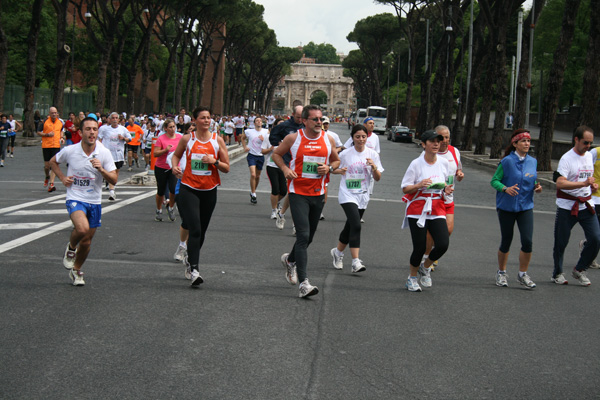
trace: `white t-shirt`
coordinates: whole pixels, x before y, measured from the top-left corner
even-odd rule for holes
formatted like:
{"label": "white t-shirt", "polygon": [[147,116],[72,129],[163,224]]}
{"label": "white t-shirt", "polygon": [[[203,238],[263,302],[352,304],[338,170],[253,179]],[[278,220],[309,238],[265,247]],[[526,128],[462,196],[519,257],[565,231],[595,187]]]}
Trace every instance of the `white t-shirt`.
{"label": "white t-shirt", "polygon": [[[437,161],[432,165],[427,162],[422,153],[420,156],[411,162],[404,176],[401,184],[401,188],[416,184],[425,179],[430,179],[432,184],[439,183],[445,183],[447,179],[449,171],[448,161],[445,158],[437,157]],[[426,219],[445,218],[445,215],[437,215],[427,214]],[[419,218],[422,214],[407,214],[407,217],[412,218]]]}
{"label": "white t-shirt", "polygon": [[[458,149],[454,148],[457,160],[455,160],[453,156],[449,149],[443,153],[437,153],[438,157],[444,158],[448,161],[449,167],[449,176],[455,177],[456,173],[458,169],[462,169],[462,165],[460,157],[460,153]],[[453,193],[449,195],[446,195],[445,200],[445,204],[450,204],[454,202]],[[424,151],[422,154],[424,155]],[[456,162],[458,159],[458,163]]]}
{"label": "white t-shirt", "polygon": [[263,141],[268,137],[268,131],[262,129],[258,131],[254,129],[248,129],[244,131],[248,141],[249,153],[258,156],[262,156],[261,150]]}
{"label": "white t-shirt", "polygon": [[[558,173],[569,181],[574,182],[580,182],[584,181],[589,177],[593,176],[594,168],[593,158],[591,153],[587,152],[583,155],[579,155],[572,149],[571,149],[561,157],[557,169]],[[566,193],[576,197],[588,197],[591,193],[591,188],[588,186],[582,188],[570,190],[562,190]],[[556,203],[557,207],[569,210],[573,207],[574,201],[570,200],[557,198]],[[586,208],[585,204],[579,204],[579,209],[581,210]],[[589,202],[593,207],[593,202],[589,201]]]}
{"label": "white t-shirt", "polygon": [[225,121],[224,123],[225,133],[228,134],[233,134],[235,126],[235,125],[233,122],[229,121]]}
{"label": "white t-shirt", "polygon": [[249,128],[251,129],[255,129],[255,125],[254,122],[256,118],[256,116],[250,116],[248,119],[249,124]]}
{"label": "white t-shirt", "polygon": [[242,117],[236,117],[232,119],[235,125],[235,128],[244,128],[245,124],[245,119]]}
{"label": "white t-shirt", "polygon": [[366,209],[369,201],[369,188],[373,179],[371,167],[366,165],[366,159],[371,158],[380,172],[384,171],[380,161],[379,155],[373,149],[365,148],[360,154],[353,146],[340,154],[340,164],[339,168],[347,168],[346,174],[341,175],[338,198],[340,204],[349,203],[353,203],[357,204],[359,209]]}
{"label": "white t-shirt", "polygon": [[[378,135],[374,133],[373,133],[367,138],[366,147],[374,150],[378,153],[380,153],[380,144]],[[353,141],[351,136],[344,144],[344,146],[347,150],[353,146]]]}
{"label": "white t-shirt", "polygon": [[326,133],[334,139],[336,149],[337,148],[342,147],[343,145],[338,134],[330,130],[326,131]]}
{"label": "white t-shirt", "polygon": [[67,187],[66,200],[72,200],[84,202],[92,204],[101,204],[102,190],[102,182],[103,178],[100,172],[92,166],[91,159],[96,158],[100,160],[104,169],[109,172],[116,169],[111,153],[102,143],[97,142],[94,150],[89,156],[83,151],[81,142],[74,145],[64,147],[56,156],[57,163],[68,163],[67,176],[72,177],[74,181],[72,185]]}
{"label": "white t-shirt", "polygon": [[268,125],[272,125],[275,121],[276,119],[272,114],[267,117],[267,123]]}
{"label": "white t-shirt", "polygon": [[[266,154],[264,154],[266,162],[266,166],[271,167],[278,168],[278,166],[273,162],[272,157],[273,152],[277,147],[278,146],[274,146],[272,151]],[[269,140],[269,135],[266,135],[264,140],[263,140],[261,148],[264,149],[268,149],[272,147]]]}
{"label": "white t-shirt", "polygon": [[131,135],[127,129],[123,126],[119,125],[115,128],[110,125],[104,125],[99,128],[98,139],[102,142],[103,146],[109,150],[113,158],[114,162],[124,161],[124,146],[126,141],[118,138],[119,134],[128,140],[127,141],[131,141]]}

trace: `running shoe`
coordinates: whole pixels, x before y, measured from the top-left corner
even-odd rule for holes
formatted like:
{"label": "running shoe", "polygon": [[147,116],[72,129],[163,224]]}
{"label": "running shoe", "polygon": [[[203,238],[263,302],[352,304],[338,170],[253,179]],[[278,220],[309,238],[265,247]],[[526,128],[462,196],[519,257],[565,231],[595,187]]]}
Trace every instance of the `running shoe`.
{"label": "running shoe", "polygon": [[285,217],[279,212],[277,212],[276,219],[276,226],[279,230],[283,230],[285,223]]}
{"label": "running shoe", "polygon": [[79,270],[76,270],[72,269],[69,271],[69,275],[72,281],[73,286],[84,286],[85,284],[83,277],[84,273]]}
{"label": "running shoe", "polygon": [[357,273],[362,272],[366,270],[366,267],[362,264],[362,260],[359,259],[355,260],[357,261],[353,260],[352,265],[352,273]]}
{"label": "running shoe", "polygon": [[48,187],[49,179],[49,177],[47,177],[44,181],[43,187],[46,188]]}
{"label": "running shoe", "polygon": [[155,221],[159,222],[162,221],[162,210],[157,210],[155,216]]}
{"label": "running shoe", "polygon": [[167,206],[168,219],[172,222],[176,220],[176,218],[174,214],[174,208]]}
{"label": "running shoe", "polygon": [[109,195],[108,200],[110,201],[114,201],[116,200],[116,196],[115,192],[111,190],[109,193]]}
{"label": "running shoe", "polygon": [[191,272],[191,281],[192,281],[191,285],[193,286],[197,286],[204,282],[197,269],[192,269]]}
{"label": "running shoe", "polygon": [[600,264],[595,260],[590,264],[589,268],[596,269],[600,269]]}
{"label": "running shoe", "polygon": [[536,285],[531,279],[527,273],[524,273],[523,276],[518,276],[518,280],[520,284],[525,286],[528,288],[534,288],[537,286]]}
{"label": "running shoe", "polygon": [[572,276],[579,281],[580,285],[583,286],[589,286],[591,285],[591,281],[587,278],[586,271],[579,271],[574,268],[572,272]]}
{"label": "running shoe", "polygon": [[4,160],[0,160],[0,167],[4,167]]}
{"label": "running shoe", "polygon": [[48,192],[53,192],[57,189],[56,188],[53,183],[50,183],[48,188]]}
{"label": "running shoe", "polygon": [[565,285],[569,283],[568,282],[564,276],[564,275],[565,274],[561,273],[556,276],[557,277],[552,277],[551,280],[553,283],[561,285]]}
{"label": "running shoe", "polygon": [[365,223],[364,219],[362,217],[360,221],[361,223]]}
{"label": "running shoe", "polygon": [[298,279],[297,274],[296,267],[295,263],[289,263],[288,260],[289,253],[285,253],[281,256],[281,260],[282,264],[286,270],[286,279],[289,284],[294,285],[298,283]]}
{"label": "running shoe", "polygon": [[10,155],[10,158],[14,158],[14,154],[12,152]]}
{"label": "running shoe", "polygon": [[311,285],[307,278],[299,285],[299,297],[302,298],[312,296],[318,294],[318,288],[315,286]]}
{"label": "running shoe", "polygon": [[186,258],[187,254],[187,248],[180,245],[178,245],[178,247],[173,257],[175,261],[181,262]]}
{"label": "running shoe", "polygon": [[257,204],[257,197],[251,194],[250,195],[250,200],[251,204]]}
{"label": "running shoe", "polygon": [[496,285],[502,287],[508,287],[507,276],[508,275],[504,272],[502,272],[498,271],[496,275]]}
{"label": "running shoe", "polygon": [[320,220],[324,220],[325,218],[323,214],[324,213],[321,213],[320,218]]}
{"label": "running shoe", "polygon": [[65,268],[71,270],[74,266],[77,249],[73,250],[70,249],[70,245],[71,244],[67,243],[63,259],[63,264]]}
{"label": "running shoe", "polygon": [[183,263],[186,267],[184,274],[186,280],[191,280],[191,267],[188,261],[188,259],[187,255],[186,255],[183,260]]}
{"label": "running shoe", "polygon": [[429,270],[424,267],[424,263],[421,263],[419,267],[418,274],[420,277],[420,282],[422,286],[428,288],[432,286],[432,280],[430,274],[430,270]]}
{"label": "running shoe", "polygon": [[406,283],[406,289],[407,287],[408,291],[415,292],[421,292],[422,290],[418,283],[417,277],[415,277],[409,276]]}
{"label": "running shoe", "polygon": [[270,219],[275,220],[277,219],[277,211],[276,209],[272,209],[272,210],[271,214]]}
{"label": "running shoe", "polygon": [[341,256],[337,256],[336,251],[337,250],[336,248],[332,248],[330,252],[331,255],[333,259],[333,265],[335,269],[342,270],[343,268],[343,256],[344,258],[343,252]]}
{"label": "running shoe", "polygon": [[128,167],[128,171],[131,172],[132,171],[132,167],[130,167],[132,166]]}

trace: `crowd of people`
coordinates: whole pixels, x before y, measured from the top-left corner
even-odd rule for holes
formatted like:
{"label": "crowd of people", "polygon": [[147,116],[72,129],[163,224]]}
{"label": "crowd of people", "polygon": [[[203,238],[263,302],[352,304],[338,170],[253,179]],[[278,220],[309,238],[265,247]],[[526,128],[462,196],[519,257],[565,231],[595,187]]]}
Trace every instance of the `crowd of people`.
{"label": "crowd of people", "polygon": [[[367,268],[360,258],[361,224],[376,182],[380,180],[384,171],[380,155],[379,137],[373,133],[374,121],[368,118],[352,127],[350,138],[344,143],[329,128],[330,122],[318,106],[295,106],[289,118],[259,115],[223,117],[213,116],[207,107],[197,107],[189,116],[183,108],[173,119],[159,116],[124,116],[114,112],[106,116],[71,114],[65,123],[59,118],[56,108],[51,107],[48,118],[40,124],[45,174],[44,186],[51,192],[55,190],[54,177],[58,177],[67,189],[67,208],[74,226],[62,260],[75,285],[85,285],[81,268],[87,256],[96,228],[100,226],[102,185],[107,185],[110,200],[116,200],[115,188],[120,170],[126,163],[129,169],[140,168],[138,153],[143,154],[144,168],[150,168],[150,152],[156,158],[153,166],[157,187],[155,220],[161,222],[165,205],[169,221],[176,221],[175,206],[181,218],[178,245],[173,258],[185,265],[184,274],[194,288],[203,282],[200,272],[200,254],[217,201],[217,189],[221,182],[220,174],[230,171],[229,147],[239,145],[247,152],[250,204],[258,204],[256,192],[264,165],[271,185],[270,216],[278,229],[284,229],[286,211],[290,209],[295,240],[290,249],[280,257],[287,283],[298,286],[299,297],[314,296],[319,290],[308,280],[308,250],[323,214],[331,174],[340,175],[338,199],[347,219],[331,252],[333,268],[343,270],[345,249],[350,248],[352,274],[364,272]],[[406,288],[413,293],[433,286],[431,272],[448,249],[454,226],[454,188],[464,177],[459,150],[450,145],[450,129],[441,125],[420,135],[423,152],[411,162],[402,179],[401,188],[406,206],[403,228],[409,227],[413,245]],[[591,285],[585,270],[600,267],[595,260],[600,249],[600,191],[596,182],[600,177],[600,163],[596,149],[591,150],[593,130],[581,125],[573,134],[574,147],[561,158],[555,176],[557,191],[552,282],[562,285],[569,283],[563,271],[563,258],[573,225],[580,223],[586,237],[580,244],[580,257],[571,274],[583,287]],[[501,235],[495,284],[501,287],[508,286],[507,265],[515,222],[522,237],[517,281],[529,290],[537,287],[527,272],[533,251],[534,194],[543,191],[537,179],[537,161],[528,154],[532,138],[526,129],[516,129],[490,184],[497,192],[496,206]],[[14,132],[18,125],[11,125],[7,116],[2,116],[0,135],[3,162],[9,132]],[[59,167],[62,163],[69,165],[66,176]]]}

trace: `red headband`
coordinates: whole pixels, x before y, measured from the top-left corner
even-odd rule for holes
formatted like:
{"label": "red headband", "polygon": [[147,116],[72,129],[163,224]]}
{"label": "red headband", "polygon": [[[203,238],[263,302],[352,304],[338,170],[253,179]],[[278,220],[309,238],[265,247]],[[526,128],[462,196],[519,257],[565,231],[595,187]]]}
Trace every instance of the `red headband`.
{"label": "red headband", "polygon": [[529,132],[523,132],[515,136],[511,139],[511,143],[515,143],[522,139],[526,138],[527,139],[531,139],[531,136]]}

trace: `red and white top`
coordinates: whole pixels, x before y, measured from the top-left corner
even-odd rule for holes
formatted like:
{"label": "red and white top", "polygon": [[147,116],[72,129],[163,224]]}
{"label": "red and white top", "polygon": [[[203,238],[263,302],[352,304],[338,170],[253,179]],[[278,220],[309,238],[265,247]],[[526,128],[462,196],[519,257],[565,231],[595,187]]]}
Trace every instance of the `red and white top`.
{"label": "red and white top", "polygon": [[215,159],[219,160],[219,146],[216,133],[213,133],[208,141],[204,142],[197,139],[194,134],[187,144],[185,152],[185,158],[186,162],[181,183],[195,190],[208,191],[220,185],[220,177],[217,168],[212,164],[207,164],[201,161],[205,155],[212,155]]}
{"label": "red and white top", "polygon": [[325,175],[319,175],[316,170],[320,164],[328,164],[331,151],[331,143],[323,130],[316,139],[311,139],[306,137],[303,129],[300,129],[296,139],[290,150],[292,157],[290,164],[290,168],[296,173],[298,177],[288,182],[288,192],[308,196],[316,196],[323,195],[325,191]]}

